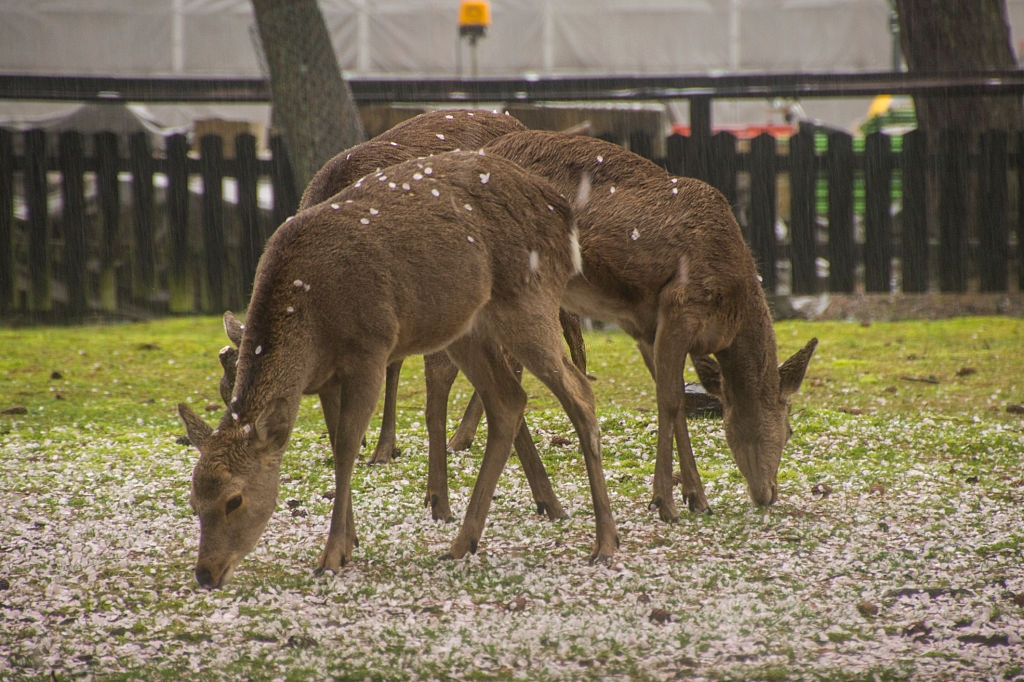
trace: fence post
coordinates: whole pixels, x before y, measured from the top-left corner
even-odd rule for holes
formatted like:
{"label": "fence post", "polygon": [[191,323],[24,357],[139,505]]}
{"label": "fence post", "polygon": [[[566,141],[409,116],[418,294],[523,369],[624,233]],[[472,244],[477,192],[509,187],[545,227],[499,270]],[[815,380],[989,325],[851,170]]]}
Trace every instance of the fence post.
{"label": "fence post", "polygon": [[1004,291],[1008,290],[1008,263],[1009,231],[1007,221],[1008,192],[1007,187],[1008,160],[1007,155],[1007,135],[1005,131],[991,130],[982,132],[980,140],[980,156],[977,210],[980,248],[979,259],[980,290],[984,292]]}
{"label": "fence post", "polygon": [[813,132],[808,128],[801,128],[800,132],[792,136],[789,141],[791,219],[790,224],[790,255],[792,267],[792,294],[814,294],[817,290],[815,259],[816,255],[815,209],[817,172]]}
{"label": "fence post", "polygon": [[966,248],[965,228],[967,217],[968,154],[966,133],[961,130],[943,130],[940,135],[939,180],[939,275],[940,289],[944,292],[966,292]]}
{"label": "fence post", "polygon": [[[1024,291],[1024,205],[1020,205],[1018,209],[1017,232],[1017,247],[1018,289]],[[1017,135],[1017,160],[1018,202],[1024,203],[1024,182],[1024,131]]]}
{"label": "fence post", "polygon": [[156,288],[154,234],[154,193],[153,186],[154,160],[146,132],[136,132],[129,139],[129,167],[132,177],[132,195],[134,214],[134,247],[131,251],[131,298],[136,301],[146,301],[152,299]]}
{"label": "fence post", "polygon": [[737,205],[737,176],[739,169],[739,165],[736,147],[736,138],[732,133],[722,132],[714,135],[711,141],[711,162],[709,167],[710,183],[724,194],[731,208]]}
{"label": "fence post", "polygon": [[271,178],[274,195],[273,215],[275,228],[296,212],[299,202],[299,196],[296,189],[295,179],[284,138],[278,135],[270,138],[270,147],[272,155],[271,172]]}
{"label": "fence post", "polygon": [[190,276],[191,269],[188,242],[188,142],[184,135],[176,134],[168,137],[166,153],[168,183],[167,194],[168,228],[170,239],[170,263],[168,284],[170,299],[169,303],[170,311],[174,313],[186,313],[193,312],[193,288]]}
{"label": "fence post", "polygon": [[666,139],[666,168],[671,174],[679,176],[685,176],[686,165],[685,165],[687,138],[679,133],[673,133]]}
{"label": "fence post", "polygon": [[249,297],[264,239],[260,227],[258,204],[258,167],[255,136],[244,133],[235,137],[237,168],[238,204],[241,224],[240,241],[240,286],[241,298],[240,305],[245,305]]}
{"label": "fence post", "polygon": [[205,282],[206,293],[205,302],[201,309],[208,313],[222,312],[225,308],[223,274],[226,269],[226,244],[224,228],[223,193],[223,154],[222,139],[217,134],[208,134],[200,138],[200,174],[203,182],[202,215]]}
{"label": "fence post", "polygon": [[902,190],[903,194],[901,260],[902,268],[902,291],[906,293],[921,293],[928,291],[929,277],[928,269],[929,253],[929,243],[927,213],[927,191],[928,157],[925,131],[918,129],[903,135],[902,166]]}
{"label": "fence post", "polygon": [[119,153],[117,135],[108,131],[95,134],[96,167],[97,189],[100,204],[102,227],[99,232],[100,250],[100,271],[98,297],[101,309],[107,312],[115,312],[118,306],[118,268],[122,257],[120,221],[120,188],[118,180]]}
{"label": "fence post", "polygon": [[758,264],[762,279],[762,285],[767,292],[774,293],[777,287],[775,222],[777,213],[776,194],[776,139],[764,132],[752,140],[750,156],[751,200],[750,240],[753,253]]}
{"label": "fence post", "polygon": [[853,225],[854,206],[853,202],[854,158],[852,137],[846,133],[835,131],[828,134],[828,146],[826,154],[826,166],[828,190],[828,233],[829,289],[833,292],[853,292],[855,288],[855,267],[856,261]]}
{"label": "fence post", "polygon": [[890,292],[892,271],[891,185],[891,139],[882,132],[873,132],[866,137],[864,159],[865,205],[865,242],[864,246],[865,288],[867,292]]}
{"label": "fence post", "polygon": [[14,168],[13,135],[8,129],[0,129],[0,315],[9,314],[15,307],[16,278],[14,258],[13,227],[13,180]]}
{"label": "fence post", "polygon": [[47,203],[46,160],[46,137],[44,131],[37,129],[27,130],[24,136],[25,161],[24,184],[28,217],[27,226],[29,235],[28,254],[29,286],[29,310],[34,313],[52,310],[50,255],[50,232]]}
{"label": "fence post", "polygon": [[76,131],[66,131],[59,134],[59,166],[62,177],[62,195],[63,201],[61,223],[65,246],[62,261],[63,277],[67,290],[67,315],[70,320],[81,319],[86,312],[88,301],[88,282],[86,268],[88,257],[88,245],[86,235],[84,184],[84,148],[82,134]]}

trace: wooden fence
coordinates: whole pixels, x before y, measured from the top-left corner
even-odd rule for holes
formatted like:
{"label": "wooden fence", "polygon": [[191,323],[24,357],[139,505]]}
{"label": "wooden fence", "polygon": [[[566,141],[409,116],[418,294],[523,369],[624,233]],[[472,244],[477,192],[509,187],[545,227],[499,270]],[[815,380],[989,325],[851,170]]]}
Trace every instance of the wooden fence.
{"label": "wooden fence", "polygon": [[[255,137],[240,134],[227,155],[220,137],[203,136],[193,151],[184,135],[169,136],[163,149],[153,150],[144,132],[131,137],[123,150],[114,134],[61,133],[54,142],[40,129],[19,133],[0,129],[0,316],[53,321],[76,321],[93,314],[144,315],[221,311],[245,306],[259,254],[269,233],[296,209],[298,194],[281,138],[271,139],[269,159],[257,155]],[[806,128],[783,143],[766,134],[744,142],[727,133],[689,137],[674,135],[667,140],[667,158],[657,160],[674,173],[702,178],[722,190],[736,210],[760,266],[765,287],[770,293],[980,291],[1024,290],[1024,216],[1017,198],[1024,195],[1024,173],[1017,172],[1024,155],[1024,139],[993,130],[971,139],[964,131],[945,132],[934,150],[917,131],[896,139],[877,132],[860,143],[842,132],[825,133]],[[650,154],[651,140],[636,136],[627,142],[636,152]],[[939,220],[929,225],[930,201]],[[224,187],[233,187],[231,201],[225,201]],[[273,197],[261,206],[260,193]]]}

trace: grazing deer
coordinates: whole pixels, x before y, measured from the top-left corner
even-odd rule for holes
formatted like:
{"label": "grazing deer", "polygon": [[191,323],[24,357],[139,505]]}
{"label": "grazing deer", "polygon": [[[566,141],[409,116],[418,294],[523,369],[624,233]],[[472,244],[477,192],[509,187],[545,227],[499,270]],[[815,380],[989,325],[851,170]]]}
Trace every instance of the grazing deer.
{"label": "grazing deer", "polygon": [[[341,152],[324,164],[306,188],[299,206],[300,210],[325,201],[360,178],[381,168],[422,156],[455,149],[476,150],[485,143],[504,134],[527,129],[519,120],[509,115],[486,111],[442,110],[421,114],[405,121],[369,141]],[[566,514],[555,494],[525,423],[521,434],[517,434],[515,445],[539,513],[554,519],[566,518]],[[384,464],[399,453],[396,443],[396,419],[398,382],[402,361],[398,360],[389,366],[386,376],[381,430],[371,459],[373,463]],[[454,450],[468,450],[483,413],[482,403],[474,392],[448,448]],[[586,374],[586,356],[579,318],[561,309],[559,319],[574,364]],[[454,521],[448,500],[447,477],[435,478],[425,494],[434,519]],[[448,390],[430,397],[446,401],[442,406],[428,401],[428,411],[440,414],[443,421],[429,439],[433,459],[446,458],[445,442]],[[219,357],[226,373],[221,381],[221,393],[230,395],[237,352],[226,346]],[[225,331],[237,348],[242,334],[242,324],[229,312],[224,315]],[[443,352],[427,362],[428,366],[451,366],[447,355]],[[437,419],[427,422],[436,426]]]}
{"label": "grazing deer", "polygon": [[389,364],[405,356],[445,349],[479,392],[488,417],[487,445],[462,526],[448,553],[455,559],[476,551],[493,493],[522,420],[526,395],[500,350],[503,346],[557,395],[578,433],[590,483],[598,531],[591,560],[608,560],[618,543],[601,463],[599,433],[592,391],[586,378],[564,355],[557,322],[559,305],[566,283],[580,268],[578,245],[569,205],[550,184],[501,158],[468,152],[453,152],[395,165],[355,183],[328,201],[301,211],[272,235],[259,262],[227,411],[214,429],[183,403],[178,413],[200,455],[193,472],[190,502],[200,521],[199,553],[194,575],[202,586],[217,587],[229,580],[238,561],[256,544],[275,508],[281,460],[304,393],[319,393],[335,462],[336,493],[328,538],[317,568],[335,572],[351,560],[355,539],[350,480],[363,433],[367,428]]}
{"label": "grazing deer", "polygon": [[657,453],[651,505],[666,522],[678,519],[672,491],[673,437],[678,445],[683,495],[691,511],[711,511],[692,454],[684,405],[684,365],[689,353],[705,389],[722,400],[725,434],[735,462],[746,479],[750,498],[758,505],[771,505],[777,499],[777,473],[784,446],[791,433],[788,417],[793,393],[797,392],[817,343],[816,338],[778,367],[775,333],[754,260],[728,204],[719,191],[697,180],[673,176],[655,164],[616,145],[598,139],[538,131],[513,132],[485,146],[484,153],[500,155],[551,181],[567,198],[586,191],[589,198],[577,197],[577,218],[583,262],[583,273],[569,281],[562,306],[583,316],[614,321],[637,342],[644,361],[655,380],[658,411]]}

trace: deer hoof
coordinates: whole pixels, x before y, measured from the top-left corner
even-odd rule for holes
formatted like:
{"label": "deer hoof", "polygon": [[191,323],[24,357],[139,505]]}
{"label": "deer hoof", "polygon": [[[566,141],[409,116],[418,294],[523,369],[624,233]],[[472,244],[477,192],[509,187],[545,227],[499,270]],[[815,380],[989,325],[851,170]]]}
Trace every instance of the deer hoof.
{"label": "deer hoof", "polygon": [[670,498],[668,498],[668,504],[665,503],[666,498],[656,496],[649,505],[649,511],[653,511],[657,510],[662,521],[669,523],[675,523],[679,521],[679,517]]}
{"label": "deer hoof", "polygon": [[478,545],[478,540],[474,539],[470,541],[470,546],[469,550],[471,554],[475,555],[477,553]]}

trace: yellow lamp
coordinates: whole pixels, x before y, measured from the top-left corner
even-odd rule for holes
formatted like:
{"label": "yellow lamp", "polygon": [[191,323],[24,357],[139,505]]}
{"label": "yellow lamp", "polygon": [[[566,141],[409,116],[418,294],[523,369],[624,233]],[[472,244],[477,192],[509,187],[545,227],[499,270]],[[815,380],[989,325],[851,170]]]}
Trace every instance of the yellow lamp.
{"label": "yellow lamp", "polygon": [[461,36],[469,36],[472,43],[478,38],[484,36],[491,22],[490,5],[486,0],[463,0],[460,5],[459,14],[459,30]]}

